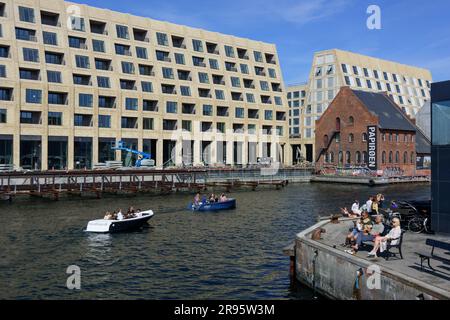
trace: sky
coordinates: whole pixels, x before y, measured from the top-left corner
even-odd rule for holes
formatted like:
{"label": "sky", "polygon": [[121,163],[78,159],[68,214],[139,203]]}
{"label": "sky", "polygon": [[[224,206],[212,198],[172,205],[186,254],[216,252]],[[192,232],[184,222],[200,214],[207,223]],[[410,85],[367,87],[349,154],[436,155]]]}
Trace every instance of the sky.
{"label": "sky", "polygon": [[[285,83],[289,85],[307,81],[315,51],[337,48],[401,63],[430,69],[434,81],[450,80],[450,0],[435,0],[431,1],[415,0],[264,0],[192,0],[188,1],[176,0],[134,0],[130,1],[118,0],[71,0],[75,2],[189,26],[275,44],[277,49]],[[381,30],[368,30],[366,23],[369,16],[366,9],[371,5],[379,5],[381,16]]]}

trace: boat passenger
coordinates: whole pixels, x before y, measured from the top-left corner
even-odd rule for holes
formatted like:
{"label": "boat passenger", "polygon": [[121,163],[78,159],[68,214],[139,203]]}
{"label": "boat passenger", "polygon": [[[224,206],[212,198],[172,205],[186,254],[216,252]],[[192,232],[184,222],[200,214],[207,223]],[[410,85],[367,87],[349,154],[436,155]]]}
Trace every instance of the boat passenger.
{"label": "boat passenger", "polygon": [[137,209],[135,215],[135,217],[142,217],[142,214],[140,209]]}
{"label": "boat passenger", "polygon": [[227,201],[227,198],[224,193],[222,193],[219,200],[220,202],[224,202]]}
{"label": "boat passenger", "polygon": [[122,212],[120,208],[119,211],[117,214],[117,220],[124,220],[124,214],[123,216]]}
{"label": "boat passenger", "polygon": [[104,220],[108,220],[112,219],[112,214],[108,211],[107,211],[104,217]]}
{"label": "boat passenger", "polygon": [[216,202],[215,201],[215,197],[214,193],[212,193],[209,198],[209,202],[212,203]]}
{"label": "boat passenger", "polygon": [[194,201],[193,202],[195,206],[198,206],[200,203],[200,193],[197,193],[194,198]]}

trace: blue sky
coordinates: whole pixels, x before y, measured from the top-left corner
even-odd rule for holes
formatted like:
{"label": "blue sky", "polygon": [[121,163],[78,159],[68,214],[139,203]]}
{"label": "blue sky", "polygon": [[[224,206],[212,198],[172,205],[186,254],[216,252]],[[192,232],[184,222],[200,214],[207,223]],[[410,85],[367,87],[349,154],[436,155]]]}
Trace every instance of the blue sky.
{"label": "blue sky", "polygon": [[[450,1],[446,0],[425,1],[421,0],[374,0],[370,1],[362,0],[230,0],[224,1],[206,0],[174,1],[148,0],[74,0],[76,2],[190,26],[276,44],[285,82],[289,84],[307,81],[314,51],[337,48],[430,69],[433,76],[433,81],[450,80]],[[366,12],[367,7],[372,4],[378,5],[381,9],[381,30],[369,30],[366,26],[366,21],[369,16]]]}

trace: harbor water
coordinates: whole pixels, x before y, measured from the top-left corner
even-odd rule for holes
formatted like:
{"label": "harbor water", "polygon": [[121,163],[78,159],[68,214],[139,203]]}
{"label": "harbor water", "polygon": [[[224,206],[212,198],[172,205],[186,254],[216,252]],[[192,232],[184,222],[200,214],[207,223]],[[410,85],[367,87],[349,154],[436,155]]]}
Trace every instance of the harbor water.
{"label": "harbor water", "polygon": [[[355,197],[364,202],[369,195],[381,192],[386,195],[386,199],[426,199],[430,197],[430,185],[398,185],[371,187],[356,185],[316,184],[291,184],[281,190],[263,189],[255,191],[236,191],[227,195],[237,199],[237,210],[212,213],[189,212],[186,208],[194,195],[181,193],[162,196],[146,195],[127,197],[112,196],[96,199],[73,197],[58,201],[38,199],[16,199],[11,203],[0,201],[0,288],[0,299],[311,299],[312,293],[304,287],[291,285],[289,275],[289,259],[282,254],[282,248],[295,238],[295,234],[314,224],[318,217],[338,213],[341,206],[350,206]],[[153,210],[155,215],[143,230],[129,233],[115,234],[90,234],[83,231],[88,221],[103,216],[105,211],[121,208],[125,210],[132,205],[136,208]],[[70,290],[66,288],[67,268],[73,264],[80,268],[81,290]]]}

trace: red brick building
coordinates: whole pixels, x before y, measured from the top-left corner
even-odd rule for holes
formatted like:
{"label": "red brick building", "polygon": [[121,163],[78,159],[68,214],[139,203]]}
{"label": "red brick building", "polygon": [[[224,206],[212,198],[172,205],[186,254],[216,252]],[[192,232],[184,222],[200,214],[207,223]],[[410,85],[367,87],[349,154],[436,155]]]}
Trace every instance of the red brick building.
{"label": "red brick building", "polygon": [[321,168],[331,165],[340,167],[351,166],[366,166],[372,170],[381,170],[385,173],[390,172],[397,172],[403,175],[417,175],[416,169],[417,153],[429,153],[429,142],[411,120],[402,111],[386,93],[376,93],[354,90],[347,87],[342,87],[338,94],[321,117],[316,123],[315,141],[316,145],[316,167]]}

